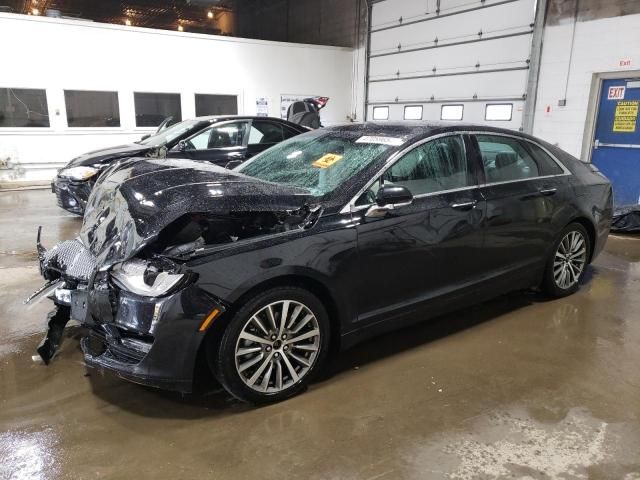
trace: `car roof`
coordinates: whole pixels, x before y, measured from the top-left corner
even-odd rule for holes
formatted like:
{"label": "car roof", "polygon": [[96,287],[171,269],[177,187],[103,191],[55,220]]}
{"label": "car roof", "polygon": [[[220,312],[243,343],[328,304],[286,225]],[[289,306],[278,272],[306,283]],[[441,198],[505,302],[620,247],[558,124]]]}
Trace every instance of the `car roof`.
{"label": "car roof", "polygon": [[520,132],[514,130],[479,124],[460,122],[428,121],[402,121],[394,122],[385,121],[381,122],[370,121],[366,122],[354,123],[349,123],[325,127],[325,130],[332,131],[348,131],[357,132],[363,135],[380,136],[389,136],[402,137],[407,142],[415,141],[420,138],[425,138],[437,134],[449,132],[474,131],[491,132],[528,137]]}
{"label": "car roof", "polygon": [[281,122],[290,124],[292,123],[277,117],[262,116],[240,115],[230,115],[215,115],[195,117],[196,120],[215,122],[229,120],[245,119],[248,120],[267,120]]}

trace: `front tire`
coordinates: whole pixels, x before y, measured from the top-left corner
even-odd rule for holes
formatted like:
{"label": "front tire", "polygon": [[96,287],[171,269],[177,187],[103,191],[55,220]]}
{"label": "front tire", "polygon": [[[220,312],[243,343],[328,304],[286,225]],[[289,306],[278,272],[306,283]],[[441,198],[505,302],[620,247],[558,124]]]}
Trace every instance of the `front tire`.
{"label": "front tire", "polygon": [[328,315],[321,301],[309,291],[296,287],[277,287],[262,292],[243,305],[233,316],[222,337],[213,365],[215,375],[228,392],[240,400],[256,404],[275,403],[302,392],[319,370],[326,356],[330,334]]}
{"label": "front tire", "polygon": [[545,269],[542,287],[543,291],[554,299],[570,295],[577,291],[586,271],[591,251],[590,238],[584,226],[578,223],[570,223],[561,233],[552,250]]}

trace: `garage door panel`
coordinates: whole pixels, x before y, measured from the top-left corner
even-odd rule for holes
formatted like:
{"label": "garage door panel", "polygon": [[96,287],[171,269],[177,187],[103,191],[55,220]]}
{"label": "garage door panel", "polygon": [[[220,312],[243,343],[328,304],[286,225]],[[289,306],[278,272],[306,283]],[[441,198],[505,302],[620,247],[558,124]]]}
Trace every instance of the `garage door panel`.
{"label": "garage door panel", "polygon": [[488,97],[521,97],[526,90],[527,70],[444,77],[425,78],[383,82],[372,82],[369,86],[369,102],[387,101],[393,101],[396,97],[402,100],[420,100],[429,99],[433,95],[436,99],[447,98],[469,99],[476,95],[481,98]]}
{"label": "garage door panel", "polygon": [[406,48],[417,46],[433,45],[433,40],[437,37],[441,45],[466,39],[478,39],[478,32],[482,30],[484,36],[489,36],[531,30],[530,25],[533,19],[532,13],[524,9],[517,2],[501,6],[499,14],[496,14],[498,7],[479,10],[464,14],[445,17],[392,29],[371,33],[371,54],[396,51],[399,44]]}
{"label": "garage door panel", "polygon": [[[437,0],[386,0],[381,2],[373,4],[372,13],[372,30],[387,27],[393,25],[400,25],[399,20],[401,16],[404,23],[410,22],[427,18],[437,18],[436,10]],[[441,0],[440,5],[440,16],[449,15],[453,13],[490,5],[503,3],[505,0],[486,0],[485,2],[464,0]],[[517,0],[512,3],[518,3],[523,0]],[[490,7],[487,9],[492,9],[497,7]],[[476,12],[482,9],[477,9]]]}
{"label": "garage door panel", "polygon": [[[399,18],[402,17],[408,21],[420,16],[426,17],[427,10],[427,2],[406,2],[395,0],[388,0],[373,4],[372,11],[372,30],[393,25],[399,25]],[[430,4],[431,12],[435,13],[435,1]]]}
{"label": "garage door panel", "polygon": [[[423,119],[439,118],[442,101],[462,103],[465,110],[464,121],[492,123],[510,128],[520,128],[522,119],[523,97],[527,87],[534,15],[535,0],[383,0],[372,5],[370,39],[367,100],[369,104],[368,115],[372,113],[372,104],[389,104],[389,120],[402,120],[404,116],[404,105],[411,102],[423,103]],[[511,120],[502,122],[490,122],[484,119],[487,102],[514,102]],[[436,3],[440,3],[440,15],[435,15]]]}
{"label": "garage door panel", "polygon": [[399,71],[401,76],[406,75],[410,72],[419,72],[430,73],[434,65],[441,73],[452,69],[469,70],[474,69],[478,62],[482,69],[491,68],[525,66],[528,59],[530,47],[530,36],[512,37],[509,42],[499,41],[492,41],[489,45],[481,43],[454,46],[440,49],[424,50],[397,55],[370,58],[370,76],[372,80],[382,77],[393,77]]}

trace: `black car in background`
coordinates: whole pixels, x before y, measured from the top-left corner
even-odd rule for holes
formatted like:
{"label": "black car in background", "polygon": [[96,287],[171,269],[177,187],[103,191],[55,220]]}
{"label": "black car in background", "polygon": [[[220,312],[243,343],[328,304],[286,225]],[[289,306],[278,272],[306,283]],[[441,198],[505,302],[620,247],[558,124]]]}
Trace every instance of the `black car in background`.
{"label": "black car in background", "polygon": [[266,117],[233,116],[200,117],[183,121],[162,129],[154,135],[147,137],[136,143],[107,148],[87,153],[72,160],[58,172],[52,183],[52,190],[55,194],[59,206],[72,213],[83,214],[88,197],[101,172],[115,161],[133,157],[184,158],[207,161],[224,167],[231,161],[243,161],[271,146],[301,133],[308,132],[308,128],[276,118]]}
{"label": "black car in background", "polygon": [[279,401],[303,390],[334,346],[344,348],[373,335],[467,306],[515,290],[539,286],[552,298],[576,292],[588,265],[603,248],[612,217],[612,191],[608,180],[595,169],[542,140],[508,130],[472,125],[366,123],[321,129],[289,139],[231,170],[193,160],[143,159],[116,164],[98,182],[88,204],[79,239],[64,241],[47,252],[40,246],[41,270],[55,292],[48,333],[38,351],[47,363],[55,352],[65,324],[71,317],[89,328],[82,345],[86,365],[112,371],[133,382],[190,392],[197,360],[204,359],[224,387],[237,398],[256,403]]}

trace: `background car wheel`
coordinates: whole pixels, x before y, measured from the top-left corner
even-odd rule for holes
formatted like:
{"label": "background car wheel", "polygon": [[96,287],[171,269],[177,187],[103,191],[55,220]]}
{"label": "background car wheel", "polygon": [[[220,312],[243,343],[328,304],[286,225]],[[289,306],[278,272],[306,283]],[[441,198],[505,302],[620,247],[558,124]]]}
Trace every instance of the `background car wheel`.
{"label": "background car wheel", "polygon": [[221,384],[238,399],[257,404],[277,402],[302,392],[322,365],[328,349],[329,335],[329,321],[326,310],[318,298],[304,289],[295,287],[277,287],[261,293],[242,306],[232,318],[223,335],[215,359],[214,372]]}
{"label": "background car wheel", "polygon": [[591,248],[589,236],[585,228],[580,223],[571,223],[561,233],[553,248],[545,269],[543,284],[543,291],[552,297],[557,298],[573,294],[578,290],[580,282],[584,276],[590,256]]}

